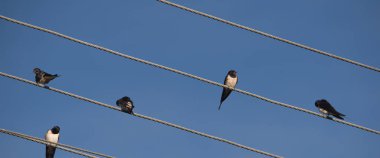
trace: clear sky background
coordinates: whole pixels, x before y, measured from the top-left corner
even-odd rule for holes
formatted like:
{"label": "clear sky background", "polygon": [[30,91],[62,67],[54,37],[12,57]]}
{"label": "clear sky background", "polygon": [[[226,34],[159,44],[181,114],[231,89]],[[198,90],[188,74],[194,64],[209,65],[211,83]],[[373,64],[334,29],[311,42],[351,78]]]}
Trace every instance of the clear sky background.
{"label": "clear sky background", "polygon": [[[315,111],[314,101],[321,98],[329,100],[337,110],[347,115],[347,120],[380,131],[380,73],[362,68],[323,56],[189,13],[152,0],[136,0],[132,1],[68,0],[63,1],[41,0],[0,0],[0,14],[50,29],[130,55],[191,73],[222,83],[228,70],[233,69],[237,70],[239,78],[238,88],[280,101]],[[299,158],[342,157],[355,158],[359,157],[380,158],[380,136],[334,122],[269,103],[237,93],[232,93],[223,104],[221,111],[217,110],[222,88],[129,60],[38,31],[0,20],[0,71],[34,80],[33,68],[38,67],[50,73],[63,75],[48,85],[113,105],[117,99],[126,95],[131,97],[135,104],[135,112],[178,124],[259,149],[287,157]],[[123,158],[144,158],[161,157],[170,158],[217,157],[222,158],[265,157],[258,154],[202,137],[115,111],[0,76],[0,128],[8,129],[43,138],[47,130],[56,124],[62,128],[60,142]],[[187,1],[174,0],[174,2],[282,37],[380,68],[380,9],[380,0],[334,0],[306,1],[302,0],[280,1],[227,0]],[[0,158],[44,157],[45,146],[0,133]],[[80,157],[57,149],[56,158]]]}

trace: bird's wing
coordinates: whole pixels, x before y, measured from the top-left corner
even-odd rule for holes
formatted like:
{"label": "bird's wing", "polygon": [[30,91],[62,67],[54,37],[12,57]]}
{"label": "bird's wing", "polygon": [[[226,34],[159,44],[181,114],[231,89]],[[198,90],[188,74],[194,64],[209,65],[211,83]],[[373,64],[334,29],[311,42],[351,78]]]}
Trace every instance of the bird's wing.
{"label": "bird's wing", "polygon": [[47,136],[49,132],[49,129],[45,134],[45,140],[47,140]]}
{"label": "bird's wing", "polygon": [[322,102],[320,106],[323,110],[324,109],[331,113],[337,113],[337,112],[333,106],[329,103],[327,102],[323,102],[323,104]]}
{"label": "bird's wing", "polygon": [[53,75],[48,73],[44,73],[44,76],[42,76],[48,80],[51,80],[59,76],[57,75]]}
{"label": "bird's wing", "polygon": [[339,119],[344,119],[340,116],[345,116],[345,115],[339,112],[330,104],[329,105],[329,109],[327,109],[330,113],[336,117],[341,118]]}
{"label": "bird's wing", "polygon": [[227,83],[227,80],[228,74],[227,74],[224,80],[224,85],[228,84]]}
{"label": "bird's wing", "polygon": [[225,99],[229,96],[232,91],[233,90],[231,90],[227,88],[223,88],[222,96],[221,97],[220,104],[218,109],[220,110],[222,104]]}
{"label": "bird's wing", "polygon": [[42,72],[44,73],[44,76],[55,76],[46,72]]}
{"label": "bird's wing", "polygon": [[227,89],[229,88],[224,88],[222,94],[221,98],[221,102],[222,102],[229,96],[232,91],[233,90]]}
{"label": "bird's wing", "polygon": [[119,106],[126,106],[127,103],[122,99],[118,99],[120,100],[117,100],[116,104]]}
{"label": "bird's wing", "polygon": [[41,76],[38,74],[36,74],[35,77],[35,81],[38,82],[41,80]]}

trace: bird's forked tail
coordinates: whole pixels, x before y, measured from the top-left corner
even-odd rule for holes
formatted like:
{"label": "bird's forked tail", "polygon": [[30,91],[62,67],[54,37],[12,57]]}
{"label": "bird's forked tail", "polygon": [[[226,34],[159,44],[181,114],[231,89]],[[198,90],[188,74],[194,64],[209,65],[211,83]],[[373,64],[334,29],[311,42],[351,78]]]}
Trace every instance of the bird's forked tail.
{"label": "bird's forked tail", "polygon": [[218,109],[219,110],[220,110],[222,103],[222,101],[221,101],[219,106]]}

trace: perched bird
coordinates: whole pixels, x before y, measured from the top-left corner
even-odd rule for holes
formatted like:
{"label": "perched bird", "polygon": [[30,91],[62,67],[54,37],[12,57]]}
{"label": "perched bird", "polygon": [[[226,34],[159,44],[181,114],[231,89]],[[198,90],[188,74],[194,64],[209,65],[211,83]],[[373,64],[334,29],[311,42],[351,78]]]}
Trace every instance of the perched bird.
{"label": "perched bird", "polygon": [[121,107],[121,109],[122,111],[127,113],[129,114],[133,114],[133,112],[134,106],[132,100],[128,97],[126,96],[116,101],[116,105],[120,107]]}
{"label": "perched bird", "polygon": [[52,75],[50,74],[45,72],[38,68],[34,68],[33,71],[35,74],[35,79],[36,83],[44,84],[48,84],[49,82],[57,77],[59,77],[59,75],[55,74],[56,75]]}
{"label": "perched bird", "polygon": [[[224,85],[226,85],[232,88],[236,88],[235,87],[238,81],[237,72],[234,70],[230,70],[227,74],[224,81]],[[220,104],[218,110],[220,110],[222,104],[225,99],[229,96],[232,91],[232,90],[227,88],[223,88],[222,96],[221,97]]]}
{"label": "perched bird", "polygon": [[[48,131],[45,136],[45,140],[49,142],[58,143],[59,139],[59,138],[60,127],[58,126],[54,126],[52,129],[48,130]],[[46,145],[46,158],[54,158],[55,151],[56,149],[56,145]]]}
{"label": "perched bird", "polygon": [[345,115],[341,113],[340,113],[334,109],[334,108],[327,100],[323,99],[319,100],[318,99],[315,103],[315,106],[319,109],[321,113],[326,114],[327,118],[330,115],[332,115],[337,118],[344,120],[343,118]]}

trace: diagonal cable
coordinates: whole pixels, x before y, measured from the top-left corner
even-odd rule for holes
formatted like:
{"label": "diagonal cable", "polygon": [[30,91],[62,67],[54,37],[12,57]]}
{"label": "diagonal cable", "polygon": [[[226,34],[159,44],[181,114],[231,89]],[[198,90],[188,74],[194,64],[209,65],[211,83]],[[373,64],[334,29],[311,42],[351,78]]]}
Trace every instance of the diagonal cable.
{"label": "diagonal cable", "polygon": [[[112,156],[106,155],[101,153],[95,152],[80,148],[64,144],[49,142],[48,143],[55,145],[57,144],[62,147],[78,151],[90,154],[99,156],[107,158],[113,158]],[[46,142],[48,141],[38,138],[34,137],[19,133],[15,132],[12,132],[19,135],[23,137],[26,137],[32,139],[36,139],[38,141]],[[13,133],[9,131],[7,132],[9,133]],[[7,130],[2,129],[5,131],[7,131]]]}
{"label": "diagonal cable", "polygon": [[229,25],[242,29],[261,35],[267,37],[286,43],[292,45],[308,50],[313,52],[333,58],[355,65],[371,70],[375,71],[380,72],[380,69],[375,67],[371,66],[352,60],[332,54],[329,53],[318,49],[289,40],[267,33],[258,30],[245,26],[226,20],[212,15],[195,10],[175,3],[165,0],[158,0],[158,1],[183,10],[209,18]]}
{"label": "diagonal cable", "polygon": [[[281,156],[280,156],[263,151],[253,148],[225,139],[214,136],[194,130],[178,125],[168,122],[151,117],[136,113],[132,115],[138,117],[148,120],[165,125],[179,129],[185,131],[198,135],[208,138],[212,139],[229,144],[234,146],[261,154],[276,158],[281,158]],[[85,101],[102,106],[108,108],[119,111],[121,111],[120,107],[113,106],[100,102],[87,98],[71,93],[58,89],[55,88],[42,85],[36,83],[19,77],[8,74],[1,72],[0,71],[0,75],[6,77],[26,83],[42,88],[72,97],[78,99]]]}
{"label": "diagonal cable", "polygon": [[[270,103],[288,108],[306,113],[323,118],[325,118],[325,116],[321,114],[305,109],[292,105],[273,100],[259,95],[242,90],[236,88],[232,88],[214,81],[213,81],[188,73],[172,68],[168,67],[155,63],[145,60],[131,56],[103,47],[74,38],[54,31],[33,25],[0,15],[0,18],[21,25],[41,31],[63,38],[91,47],[101,50],[107,53],[113,54],[124,58],[132,60],[149,65],[155,67],[169,71],[188,77],[195,79],[224,88],[228,88],[237,92],[253,97],[257,98]],[[353,127],[369,132],[375,133],[380,135],[380,132],[366,127],[354,124],[343,120],[332,118],[333,121],[347,125]]]}
{"label": "diagonal cable", "polygon": [[[58,148],[62,150],[86,157],[91,158],[96,158],[98,157],[73,149],[76,147],[72,148],[68,148],[63,146],[69,146],[67,145],[66,145],[58,143],[49,142],[45,140],[38,138],[34,137],[19,133],[3,129],[0,129],[0,132],[6,134],[13,136],[14,136],[31,141],[36,142],[41,144],[50,145],[54,145]],[[111,156],[106,156],[109,157]]]}

